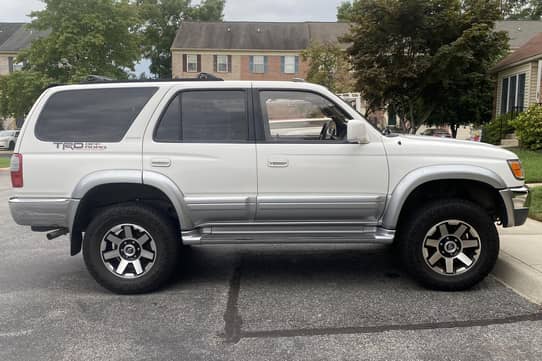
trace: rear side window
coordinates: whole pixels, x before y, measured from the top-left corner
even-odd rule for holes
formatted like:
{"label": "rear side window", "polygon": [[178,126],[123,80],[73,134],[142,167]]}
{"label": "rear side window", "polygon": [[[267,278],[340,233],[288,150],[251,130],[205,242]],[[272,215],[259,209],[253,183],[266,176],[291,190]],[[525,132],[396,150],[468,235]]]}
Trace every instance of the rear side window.
{"label": "rear side window", "polygon": [[154,139],[159,142],[241,142],[249,140],[249,128],[247,110],[247,92],[242,90],[201,90],[180,92],[169,105],[167,111],[163,115],[155,132]]}
{"label": "rear side window", "polygon": [[122,88],[88,89],[64,91],[56,93],[49,98],[38,119],[35,130],[37,138],[44,141],[57,141],[120,142],[139,113],[158,88],[152,87],[142,87],[140,88]]}

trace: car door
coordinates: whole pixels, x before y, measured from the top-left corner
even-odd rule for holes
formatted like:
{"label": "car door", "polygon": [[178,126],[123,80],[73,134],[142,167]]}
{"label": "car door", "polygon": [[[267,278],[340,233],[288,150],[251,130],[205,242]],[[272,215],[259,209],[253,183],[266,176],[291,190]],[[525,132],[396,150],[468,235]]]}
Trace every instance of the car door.
{"label": "car door", "polygon": [[182,194],[182,202],[192,223],[180,225],[184,229],[196,227],[216,222],[225,222],[229,221],[246,222],[254,218],[256,198],[256,152],[253,134],[250,89],[222,84],[211,89],[200,83],[195,83],[188,88],[177,86],[170,91],[160,105],[161,113],[155,116],[152,127],[146,133],[143,152],[143,162],[144,172],[156,172],[166,176],[174,182]]}
{"label": "car door", "polygon": [[[322,94],[312,90],[259,88],[254,90],[254,96],[258,133],[257,149],[258,173],[257,219],[261,221],[356,222],[375,224],[383,212],[388,186],[388,166],[383,145],[379,137],[374,137],[370,144],[349,144],[346,140],[346,122],[355,115],[338,104],[340,100],[330,93]],[[334,126],[335,136],[329,136],[333,131]]]}

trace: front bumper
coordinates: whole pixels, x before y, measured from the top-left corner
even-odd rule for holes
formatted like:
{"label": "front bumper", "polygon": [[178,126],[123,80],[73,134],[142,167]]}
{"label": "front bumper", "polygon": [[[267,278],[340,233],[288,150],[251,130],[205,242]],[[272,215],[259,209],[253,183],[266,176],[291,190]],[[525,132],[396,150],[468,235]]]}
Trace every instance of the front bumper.
{"label": "front bumper", "polygon": [[9,206],[12,217],[17,224],[35,227],[64,228],[71,229],[79,201],[78,199],[60,198],[25,198],[13,197],[9,199]]}
{"label": "front bumper", "polygon": [[503,227],[509,227],[520,226],[525,223],[528,216],[528,208],[526,204],[529,191],[527,187],[523,186],[524,187],[510,188],[499,191],[504,203],[506,211],[506,219],[502,219]]}

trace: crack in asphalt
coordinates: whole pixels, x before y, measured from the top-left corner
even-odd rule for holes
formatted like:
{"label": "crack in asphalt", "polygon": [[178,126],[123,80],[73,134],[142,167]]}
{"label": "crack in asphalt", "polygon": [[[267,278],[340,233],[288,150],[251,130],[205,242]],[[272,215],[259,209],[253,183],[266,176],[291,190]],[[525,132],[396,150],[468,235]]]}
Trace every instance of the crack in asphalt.
{"label": "crack in asphalt", "polygon": [[240,257],[234,268],[229,284],[228,297],[226,309],[223,317],[225,322],[224,333],[221,335],[224,339],[224,343],[237,344],[241,339],[254,338],[278,338],[303,337],[333,335],[366,334],[379,333],[391,331],[408,331],[462,328],[479,327],[508,324],[532,321],[542,321],[542,311],[528,314],[518,315],[501,318],[457,321],[433,322],[413,324],[397,324],[374,326],[342,327],[305,328],[291,329],[263,330],[242,331],[242,320],[238,306],[241,283],[241,264],[242,259]]}

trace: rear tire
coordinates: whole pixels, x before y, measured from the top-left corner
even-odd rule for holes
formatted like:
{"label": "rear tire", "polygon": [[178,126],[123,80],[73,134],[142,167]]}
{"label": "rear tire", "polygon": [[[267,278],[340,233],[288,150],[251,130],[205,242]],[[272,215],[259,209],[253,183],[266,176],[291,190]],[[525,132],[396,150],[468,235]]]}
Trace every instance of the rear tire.
{"label": "rear tire", "polygon": [[432,289],[450,291],[456,291],[468,289],[478,283],[486,277],[495,265],[499,251],[499,237],[493,220],[485,210],[476,204],[469,201],[457,199],[435,201],[415,212],[404,222],[400,228],[399,250],[402,261],[409,273],[421,284]]}
{"label": "rear tire", "polygon": [[83,255],[88,271],[98,283],[108,290],[120,294],[134,294],[150,292],[164,285],[171,277],[175,271],[181,244],[180,236],[177,228],[166,214],[146,205],[132,203],[121,205],[112,206],[103,210],[91,221],[86,230],[83,246]]}

